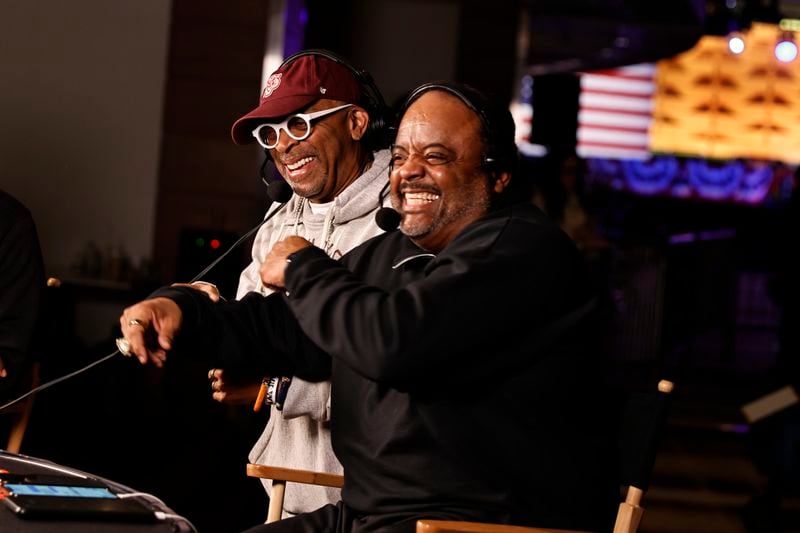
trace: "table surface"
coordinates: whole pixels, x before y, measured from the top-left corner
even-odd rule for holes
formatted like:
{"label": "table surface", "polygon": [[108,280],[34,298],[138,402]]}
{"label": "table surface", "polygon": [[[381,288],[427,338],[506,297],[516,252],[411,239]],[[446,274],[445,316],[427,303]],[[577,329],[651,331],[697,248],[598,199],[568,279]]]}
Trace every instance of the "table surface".
{"label": "table surface", "polygon": [[[176,524],[180,525],[182,531],[190,531],[184,523],[170,520],[150,523],[138,523],[111,521],[61,520],[43,520],[23,519],[14,514],[8,506],[0,503],[0,530],[4,533],[33,533],[58,531],[65,533],[74,533],[90,531],[94,533],[129,533],[140,532],[144,533],[173,532]],[[65,475],[95,479],[104,482],[114,491],[120,493],[129,493],[135,490],[107,479],[38,458],[10,453],[0,450],[0,468],[15,474],[32,474]],[[174,513],[171,509],[152,501],[145,500],[156,510],[168,513]]]}

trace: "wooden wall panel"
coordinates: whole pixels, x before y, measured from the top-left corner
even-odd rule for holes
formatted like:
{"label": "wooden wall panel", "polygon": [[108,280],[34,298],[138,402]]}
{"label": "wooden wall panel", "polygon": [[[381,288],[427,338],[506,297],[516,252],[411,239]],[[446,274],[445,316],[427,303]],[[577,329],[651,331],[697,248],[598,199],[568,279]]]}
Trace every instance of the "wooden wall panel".
{"label": "wooden wall panel", "polygon": [[[174,0],[170,33],[170,51],[165,91],[154,255],[164,283],[173,281],[177,264],[180,232],[187,227],[243,233],[259,220],[266,208],[266,195],[258,177],[259,151],[251,146],[236,146],[230,138],[230,128],[234,120],[257,105],[267,22],[268,3],[257,0]],[[249,254],[245,246],[238,252],[243,262]]]}

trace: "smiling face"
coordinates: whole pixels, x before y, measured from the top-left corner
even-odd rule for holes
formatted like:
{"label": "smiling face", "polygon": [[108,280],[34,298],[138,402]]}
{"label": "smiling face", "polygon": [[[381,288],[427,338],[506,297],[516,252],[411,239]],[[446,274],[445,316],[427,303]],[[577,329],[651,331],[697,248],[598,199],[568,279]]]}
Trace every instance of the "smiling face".
{"label": "smiling face", "polygon": [[[281,131],[277,146],[269,151],[280,173],[296,194],[316,202],[327,202],[332,200],[362,173],[370,155],[361,145],[359,141],[364,134],[369,118],[365,110],[354,106],[313,121],[311,134],[305,140],[298,141]],[[336,100],[321,99],[302,111],[306,113],[332,108],[344,104]]]}
{"label": "smiling face", "polygon": [[391,190],[393,207],[402,215],[400,230],[422,248],[439,253],[465,226],[489,212],[492,191],[500,192],[505,185],[505,179],[494,181],[481,165],[485,149],[481,134],[480,118],[457,97],[440,90],[430,90],[422,95],[409,106],[401,120],[392,154]]}

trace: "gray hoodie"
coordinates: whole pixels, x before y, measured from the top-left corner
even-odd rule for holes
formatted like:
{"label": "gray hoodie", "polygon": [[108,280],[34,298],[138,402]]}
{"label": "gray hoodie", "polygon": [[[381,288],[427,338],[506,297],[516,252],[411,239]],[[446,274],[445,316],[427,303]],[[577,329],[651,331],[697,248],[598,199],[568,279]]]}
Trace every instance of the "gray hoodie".
{"label": "gray hoodie", "polygon": [[[356,246],[382,232],[375,222],[375,213],[379,207],[380,190],[387,184],[390,150],[375,152],[372,166],[336,197],[325,215],[312,213],[307,199],[294,195],[282,211],[258,230],[252,250],[253,262],[241,273],[237,295],[237,300],[253,290],[267,295],[272,291],[264,287],[259,274],[261,263],[274,243],[290,235],[298,235],[306,238],[334,258],[339,258]],[[331,410],[330,401],[330,382],[310,383],[294,377],[281,412],[272,407],[268,424],[248,456],[251,462],[273,466],[341,474],[342,467],[332,451],[329,426]],[[286,491],[284,506],[284,517],[314,510],[328,503],[340,501],[340,489],[293,483]],[[261,480],[269,494],[271,486],[269,480]]]}

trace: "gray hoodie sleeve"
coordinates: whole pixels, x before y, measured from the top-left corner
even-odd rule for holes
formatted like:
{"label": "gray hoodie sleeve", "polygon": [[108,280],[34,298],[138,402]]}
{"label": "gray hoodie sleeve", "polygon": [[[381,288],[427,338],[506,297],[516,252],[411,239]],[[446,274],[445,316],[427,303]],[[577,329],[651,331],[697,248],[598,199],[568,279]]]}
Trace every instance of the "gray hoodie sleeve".
{"label": "gray hoodie sleeve", "polygon": [[330,421],[330,393],[331,387],[329,381],[319,382],[309,382],[294,376],[290,386],[281,412],[284,418],[290,419],[300,416],[309,416],[315,420],[325,422]]}

